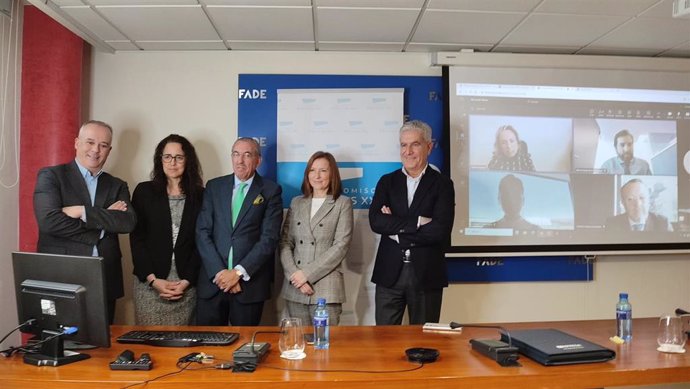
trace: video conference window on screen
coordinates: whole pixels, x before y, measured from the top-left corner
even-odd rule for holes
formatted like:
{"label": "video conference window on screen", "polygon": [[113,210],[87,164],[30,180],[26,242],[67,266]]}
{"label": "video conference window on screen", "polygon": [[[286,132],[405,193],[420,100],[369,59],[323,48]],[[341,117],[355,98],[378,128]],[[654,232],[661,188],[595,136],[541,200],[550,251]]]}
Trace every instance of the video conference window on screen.
{"label": "video conference window on screen", "polygon": [[534,85],[465,83],[451,83],[451,175],[456,185],[456,218],[452,238],[452,246],[478,245],[601,244],[687,242],[690,237],[690,161],[690,92],[684,91]]}

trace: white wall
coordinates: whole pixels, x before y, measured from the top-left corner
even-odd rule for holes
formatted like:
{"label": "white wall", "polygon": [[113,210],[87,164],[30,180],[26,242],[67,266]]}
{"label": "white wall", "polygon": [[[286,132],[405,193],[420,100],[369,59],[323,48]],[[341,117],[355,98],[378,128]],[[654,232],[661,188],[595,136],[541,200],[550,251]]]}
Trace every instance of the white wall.
{"label": "white wall", "polygon": [[[115,127],[114,148],[105,169],[128,181],[132,191],[136,183],[148,179],[153,149],[158,141],[171,132],[183,134],[192,141],[200,154],[206,180],[232,171],[228,152],[237,134],[237,76],[242,73],[416,75],[440,75],[440,68],[430,67],[430,55],[421,53],[239,52],[143,52],[108,54],[93,52],[89,117],[107,121]],[[459,284],[451,285],[445,292],[441,321],[495,322],[590,319],[613,318],[618,291],[629,291],[635,317],[657,316],[679,307],[690,308],[690,262],[685,255],[636,256],[599,258],[594,267],[595,280],[591,282],[547,282],[525,283]],[[120,305],[117,323],[132,323],[132,304],[129,295]],[[125,237],[122,241],[125,257],[125,290],[131,289],[131,262]],[[363,274],[361,282],[369,282],[370,274]]]}
{"label": "white wall", "polygon": [[[18,211],[19,191],[18,178],[19,118],[21,54],[21,32],[23,7],[17,6],[18,1],[13,4],[12,19],[0,14],[0,173],[0,209],[2,213],[2,221],[0,225],[0,306],[2,310],[0,317],[0,337],[18,325],[11,258],[10,253],[18,249]],[[0,345],[0,350],[13,346],[19,345],[19,335],[16,333]]]}

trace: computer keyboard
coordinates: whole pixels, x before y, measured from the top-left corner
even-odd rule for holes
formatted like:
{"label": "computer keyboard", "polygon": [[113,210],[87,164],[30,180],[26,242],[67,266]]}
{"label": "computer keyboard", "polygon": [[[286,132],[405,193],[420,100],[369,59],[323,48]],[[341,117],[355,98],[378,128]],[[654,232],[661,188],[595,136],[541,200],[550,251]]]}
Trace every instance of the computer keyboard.
{"label": "computer keyboard", "polygon": [[239,337],[239,333],[208,331],[163,331],[147,330],[149,331],[130,331],[118,337],[116,342],[123,343],[145,344],[154,346],[169,347],[213,346],[229,345],[236,341]]}

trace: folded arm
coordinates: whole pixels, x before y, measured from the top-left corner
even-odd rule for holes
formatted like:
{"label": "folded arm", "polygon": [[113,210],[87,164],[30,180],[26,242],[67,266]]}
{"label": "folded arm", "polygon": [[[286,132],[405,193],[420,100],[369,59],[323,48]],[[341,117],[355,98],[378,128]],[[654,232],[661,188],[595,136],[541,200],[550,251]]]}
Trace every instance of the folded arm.
{"label": "folded arm", "polygon": [[392,203],[390,193],[390,180],[381,179],[377,185],[376,191],[369,210],[370,225],[373,231],[384,236],[396,236],[401,249],[432,245],[437,245],[446,241],[452,228],[454,219],[454,208],[455,196],[452,181],[438,181],[438,194],[434,200],[430,214],[418,214],[402,215],[403,212],[392,208]]}
{"label": "folded arm", "polygon": [[132,232],[136,225],[136,213],[130,203],[130,194],[126,182],[118,186],[118,190],[115,201],[104,204],[107,208],[89,206],[85,206],[86,224],[87,228],[100,230],[104,230],[108,233],[113,233],[120,234]]}
{"label": "folded arm", "polygon": [[[403,216],[401,212],[396,212],[392,207],[392,199],[389,192],[391,191],[391,183],[390,176],[384,176],[377,184],[376,190],[369,209],[369,217],[370,225],[373,231],[384,236],[395,235],[407,232],[412,233],[416,232],[417,228],[418,219],[416,215]],[[385,207],[392,210],[390,213],[384,212]]]}
{"label": "folded arm", "polygon": [[422,246],[435,245],[447,243],[449,237],[453,226],[455,211],[455,196],[452,184],[448,185],[439,185],[439,194],[433,206],[432,215],[419,215],[432,219],[427,224],[420,224],[419,228],[413,233],[402,233],[398,234],[400,246],[403,250],[415,246],[417,247]]}
{"label": "folded arm", "polygon": [[74,218],[63,212],[64,203],[62,197],[60,189],[60,183],[54,172],[48,169],[42,169],[38,174],[37,180],[33,197],[34,206],[34,210],[38,225],[40,231],[53,236],[81,243],[94,245],[98,242],[101,233],[100,230],[89,228],[86,223],[79,218]]}

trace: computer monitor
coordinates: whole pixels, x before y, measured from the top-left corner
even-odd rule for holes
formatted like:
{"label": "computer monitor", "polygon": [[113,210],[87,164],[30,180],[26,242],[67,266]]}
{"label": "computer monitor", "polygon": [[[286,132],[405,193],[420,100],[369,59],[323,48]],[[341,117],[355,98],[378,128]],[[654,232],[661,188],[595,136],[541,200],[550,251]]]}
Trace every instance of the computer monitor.
{"label": "computer monitor", "polygon": [[64,341],[87,344],[97,347],[110,347],[110,338],[105,289],[104,263],[101,257],[59,255],[21,252],[13,252],[12,256],[18,317],[19,323],[30,322],[22,327],[21,331],[41,336],[40,353],[26,353],[23,360],[27,363],[42,366],[58,366],[89,358],[88,354],[69,351]]}

